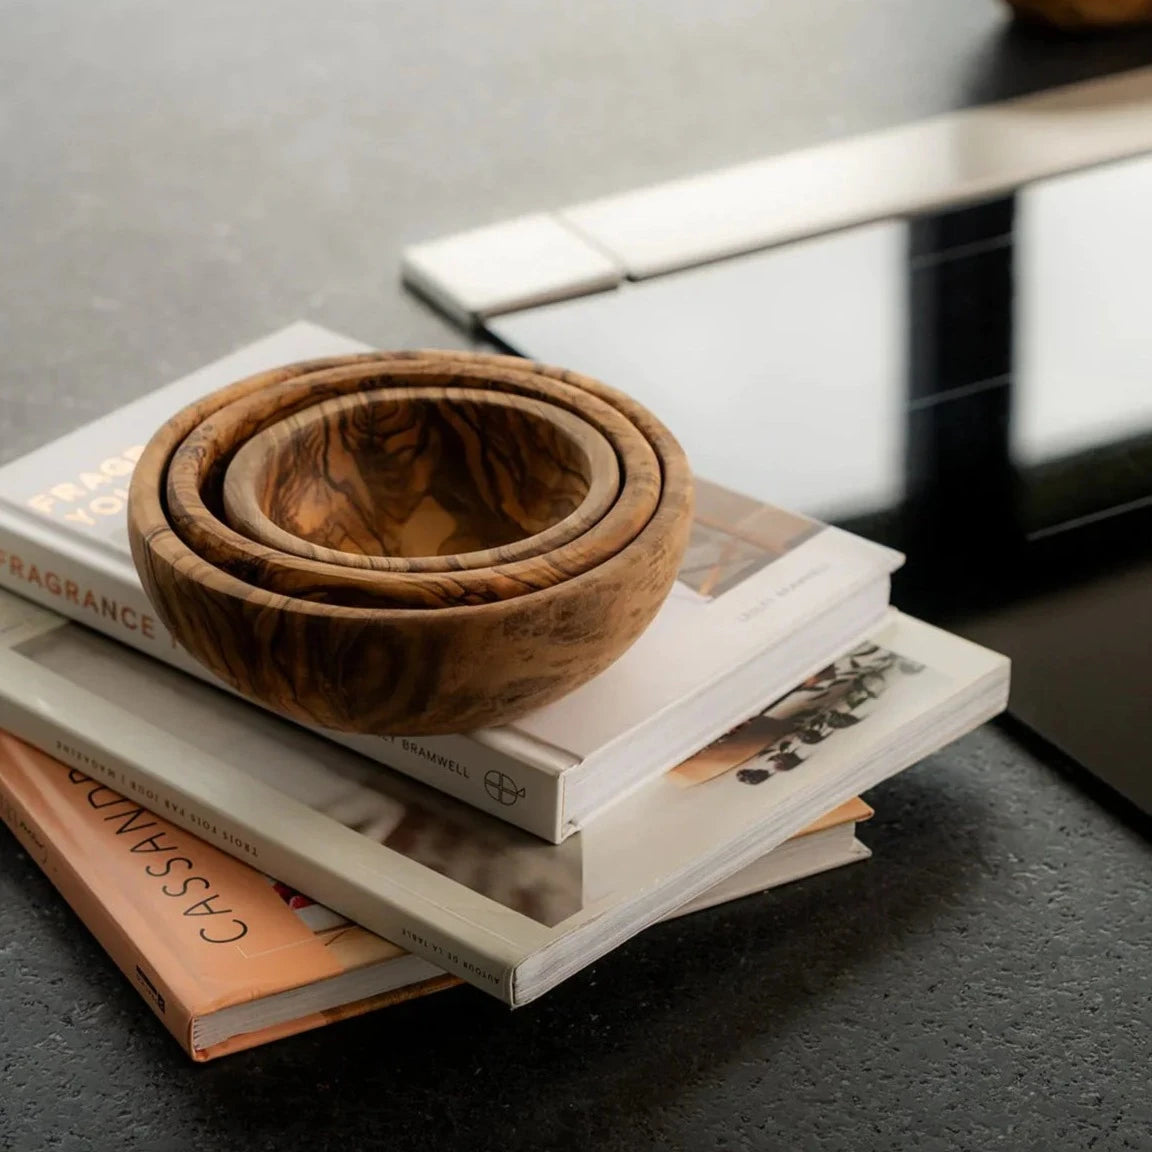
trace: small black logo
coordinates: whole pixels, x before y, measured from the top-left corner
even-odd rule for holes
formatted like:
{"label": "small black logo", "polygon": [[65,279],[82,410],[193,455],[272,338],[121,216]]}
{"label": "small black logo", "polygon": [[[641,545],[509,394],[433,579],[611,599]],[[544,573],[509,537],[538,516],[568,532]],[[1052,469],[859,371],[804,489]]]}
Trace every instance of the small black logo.
{"label": "small black logo", "polygon": [[162,1014],[166,1012],[166,1005],[164,997],[144,971],[137,965],[135,971],[137,980],[156,1005],[158,1009]]}
{"label": "small black logo", "polygon": [[525,795],[526,788],[518,785],[514,780],[505,774],[496,770],[489,770],[484,777],[484,786],[487,793],[492,799],[505,806],[512,806]]}

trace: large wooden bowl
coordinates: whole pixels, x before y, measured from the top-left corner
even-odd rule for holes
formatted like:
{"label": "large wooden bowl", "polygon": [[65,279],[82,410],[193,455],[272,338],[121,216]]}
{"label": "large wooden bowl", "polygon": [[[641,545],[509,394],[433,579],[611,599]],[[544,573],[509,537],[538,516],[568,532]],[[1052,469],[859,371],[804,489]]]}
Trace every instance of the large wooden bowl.
{"label": "large wooden bowl", "polygon": [[[210,670],[241,693],[304,722],[346,731],[413,734],[462,731],[502,723],[563,695],[610,666],[646,629],[670,590],[686,546],[692,511],[692,477],[680,445],[652,414],[620,392],[583,376],[513,358],[453,352],[415,351],[309,361],[244,379],[181,411],[156,432],[137,463],[129,493],[129,534],[136,567],[160,618],[178,640]],[[468,386],[486,373],[499,378],[494,389],[552,399],[554,386],[582,413],[581,397],[613,408],[647,441],[659,464],[653,513],[618,552],[568,579],[522,595],[480,604],[434,608],[358,608],[270,592],[254,578],[243,579],[204,558],[172,525],[167,510],[168,468],[180,444],[228,405],[287,384],[301,389],[297,409],[356,389],[345,380],[342,392],[332,393],[333,373],[378,373],[395,383],[402,367],[404,385]],[[313,390],[308,381],[327,380]]]}
{"label": "large wooden bowl", "polygon": [[620,470],[611,444],[594,426],[565,409],[509,393],[471,389],[397,388],[354,393],[308,407],[253,436],[238,450],[226,469],[223,490],[224,519],[242,536],[283,552],[325,562],[382,571],[439,571],[491,567],[545,554],[587,532],[609,512],[619,493]]}
{"label": "large wooden bowl", "polygon": [[[176,449],[168,466],[165,493],[168,519],[176,533],[204,560],[269,592],[360,608],[443,608],[512,598],[562,582],[607,560],[628,545],[656,511],[662,486],[662,465],[649,439],[611,404],[565,382],[516,369],[460,364],[415,365],[404,362],[346,365],[273,383],[220,407],[190,433]],[[615,450],[619,472],[619,495],[607,513],[584,534],[543,554],[488,568],[427,572],[374,571],[295,556],[252,540],[226,523],[221,490],[234,455],[255,436],[312,407],[348,396],[390,388],[407,389],[420,380],[424,386],[449,388],[482,386],[492,393],[518,395],[575,413],[602,433]]]}

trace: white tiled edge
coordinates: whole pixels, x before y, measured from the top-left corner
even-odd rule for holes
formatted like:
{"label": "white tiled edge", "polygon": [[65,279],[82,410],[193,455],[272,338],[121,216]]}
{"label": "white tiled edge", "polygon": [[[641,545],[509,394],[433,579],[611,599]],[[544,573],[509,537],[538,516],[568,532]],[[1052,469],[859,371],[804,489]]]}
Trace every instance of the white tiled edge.
{"label": "white tiled edge", "polygon": [[1045,177],[1152,149],[1152,68],[993,105],[988,105],[566,208],[558,216],[622,262],[630,278],[642,278],[822,232],[993,195]]}
{"label": "white tiled edge", "polygon": [[493,315],[616,286],[624,277],[624,268],[561,222],[557,217],[543,213],[518,218],[408,248],[403,254],[402,275],[404,281],[466,327]]}
{"label": "white tiled edge", "polygon": [[472,324],[495,315],[618,285],[624,279],[640,279],[824,232],[995,195],[1033,181],[1152,150],[1152,68],[1144,68],[996,104],[977,107],[596,200],[454,236],[405,252],[403,278],[459,321]]}

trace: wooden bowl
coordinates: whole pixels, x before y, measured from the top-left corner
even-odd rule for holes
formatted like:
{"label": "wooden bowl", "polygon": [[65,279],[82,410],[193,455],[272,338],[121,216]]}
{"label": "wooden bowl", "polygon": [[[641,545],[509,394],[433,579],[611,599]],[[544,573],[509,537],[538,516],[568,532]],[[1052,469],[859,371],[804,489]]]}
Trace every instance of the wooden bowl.
{"label": "wooden bowl", "polygon": [[[416,351],[314,360],[246,378],[180,411],[153,436],[136,465],[129,492],[129,534],[136,567],[160,618],[178,640],[210,670],[239,692],[303,722],[345,731],[412,734],[454,732],[503,723],[562,696],[610,666],[646,629],[673,585],[686,545],[692,516],[692,477],[680,445],[651,413],[620,392],[576,374],[514,358],[455,352]],[[428,609],[359,608],[273,593],[206,560],[174,528],[165,509],[169,466],[180,444],[219,410],[264,390],[292,384],[307,390],[309,378],[332,381],[333,372],[395,372],[402,367],[407,377],[503,375],[496,390],[549,393],[549,384],[616,410],[648,443],[659,462],[658,493],[653,513],[619,552],[568,579],[516,597],[479,604]]]}
{"label": "wooden bowl", "polygon": [[1141,26],[1152,22],[1152,0],[1007,0],[1008,5],[1019,20],[1029,23],[1034,23],[1065,31],[1080,31],[1118,29]]}
{"label": "wooden bowl", "polygon": [[[277,382],[223,406],[195,428],[176,449],[167,470],[166,493],[167,515],[175,531],[203,560],[269,592],[360,608],[429,608],[470,605],[519,596],[566,580],[605,561],[630,543],[655,512],[661,489],[661,464],[649,440],[614,406],[565,382],[500,367],[424,365],[403,362],[345,366]],[[249,439],[308,408],[363,391],[412,387],[415,380],[431,387],[484,387],[492,393],[508,392],[575,412],[603,434],[616,453],[620,475],[618,498],[604,517],[583,534],[542,555],[488,568],[451,570],[444,573],[373,571],[296,556],[253,541],[226,523],[221,492],[229,461]]]}
{"label": "wooden bowl", "polygon": [[613,447],[595,427],[568,410],[513,394],[472,389],[394,388],[346,395],[308,407],[256,434],[239,449],[226,469],[223,490],[225,521],[242,536],[283,552],[329,563],[377,570],[432,571],[491,567],[545,554],[585,533],[608,513],[619,493],[620,471]]}

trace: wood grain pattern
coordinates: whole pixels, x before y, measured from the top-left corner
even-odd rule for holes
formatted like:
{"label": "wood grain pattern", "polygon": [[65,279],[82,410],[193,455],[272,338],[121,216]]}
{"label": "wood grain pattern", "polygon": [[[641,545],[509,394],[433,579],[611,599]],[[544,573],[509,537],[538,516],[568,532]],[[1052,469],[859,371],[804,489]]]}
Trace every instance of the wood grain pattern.
{"label": "wood grain pattern", "polygon": [[[657,508],[662,482],[661,464],[651,443],[623,414],[604,401],[563,382],[501,368],[414,366],[404,364],[341,368],[280,382],[225,405],[193,430],[177,448],[168,467],[166,489],[167,514],[176,532],[204,559],[247,582],[284,595],[361,608],[419,607],[430,608],[478,604],[527,594],[568,579],[605,561],[632,541]],[[579,415],[604,435],[616,453],[620,475],[618,497],[606,515],[581,536],[542,555],[487,568],[449,568],[442,572],[374,571],[293,556],[254,541],[227,525],[220,492],[229,460],[242,444],[294,414],[333,399],[390,386],[408,388],[415,379],[434,387],[478,386],[542,401]]]}
{"label": "wood grain pattern", "polygon": [[352,394],[311,406],[253,436],[238,451],[225,471],[223,502],[226,521],[243,536],[283,552],[325,562],[379,570],[434,571],[489,567],[543,554],[582,535],[606,515],[619,493],[620,471],[612,446],[596,428],[567,410],[512,394],[470,389],[395,389]]}
{"label": "wood grain pattern", "polygon": [[[181,411],[156,432],[137,463],[129,493],[129,533],[136,567],[161,620],[198,660],[239,691],[304,722],[350,731],[412,734],[461,731],[506,722],[571,690],[611,665],[647,627],[671,588],[687,541],[692,509],[692,476],[680,446],[657,418],[620,392],[577,374],[513,358],[432,349],[310,361],[244,379]],[[658,498],[652,514],[627,545],[601,563],[559,583],[506,600],[433,609],[363,609],[279,594],[240,578],[200,556],[169,522],[165,499],[169,464],[187,437],[226,406],[285,385],[353,373],[401,375],[412,376],[505,374],[505,390],[517,390],[507,381],[523,378],[525,386],[557,384],[614,409],[643,437],[659,462]]]}

